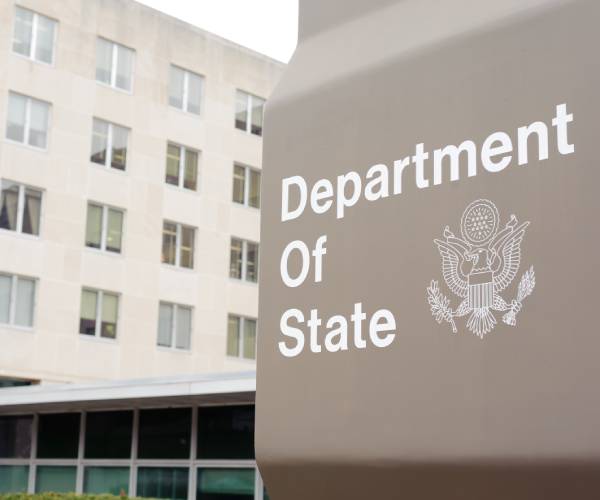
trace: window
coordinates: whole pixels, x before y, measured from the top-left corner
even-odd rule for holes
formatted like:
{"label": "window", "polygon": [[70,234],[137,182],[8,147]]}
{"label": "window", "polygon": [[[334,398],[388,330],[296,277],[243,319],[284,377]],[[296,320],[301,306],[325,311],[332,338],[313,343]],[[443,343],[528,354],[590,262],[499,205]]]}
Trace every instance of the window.
{"label": "window", "polygon": [[133,428],[133,411],[102,411],[87,413],[86,418],[85,447],[85,459],[126,459],[131,457],[131,443]]}
{"label": "window", "polygon": [[37,439],[37,458],[48,459],[75,459],[78,455],[78,449],[80,425],[80,413],[55,413],[53,414],[43,414],[39,415]]}
{"label": "window", "polygon": [[122,171],[126,170],[127,150],[129,129],[97,118],[93,119],[93,128],[91,162]]}
{"label": "window", "polygon": [[236,164],[234,165],[233,178],[233,201],[243,205],[255,208],[260,208],[260,189],[261,173],[257,170],[253,169],[249,167]]}
{"label": "window", "polygon": [[76,475],[77,467],[73,466],[54,466],[40,465],[36,467],[36,493],[48,492],[61,493],[67,493],[75,491],[76,487]]}
{"label": "window", "polygon": [[10,181],[4,180],[1,182],[0,203],[0,228],[21,233],[35,235],[39,235],[42,192],[38,190]]}
{"label": "window", "polygon": [[55,36],[57,22],[47,17],[21,7],[16,7],[15,23],[13,41],[13,52],[19,54],[35,61],[52,64],[53,60]]}
{"label": "window", "polygon": [[126,496],[129,491],[129,479],[130,471],[129,467],[117,467],[111,466],[107,467],[94,466],[85,468],[83,491],[84,493],[101,494],[111,494],[115,496],[120,496],[123,492]]}
{"label": "window", "polygon": [[192,413],[191,408],[169,408],[167,409],[152,409],[140,411],[139,419],[138,459],[189,459],[191,447],[191,425]]}
{"label": "window", "polygon": [[183,188],[195,191],[197,189],[198,167],[198,152],[169,142],[167,150],[167,156],[166,175],[165,179],[166,183]]}
{"label": "window", "polygon": [[228,320],[227,343],[227,355],[229,356],[254,360],[256,357],[256,320],[233,315],[229,315]]}
{"label": "window", "polygon": [[25,327],[32,327],[34,311],[36,281],[34,279],[11,275],[0,274],[0,323]]}
{"label": "window", "polygon": [[183,500],[188,498],[188,482],[189,472],[188,468],[178,467],[140,467],[138,470],[137,483],[137,497],[179,500]]}
{"label": "window", "polygon": [[219,500],[223,499],[240,500],[253,500],[255,488],[255,469],[216,468],[199,468],[197,472],[197,485],[196,500]]}
{"label": "window", "polygon": [[41,149],[46,149],[49,125],[50,107],[49,103],[30,97],[19,94],[13,92],[9,92],[9,97],[7,119],[6,139]]}
{"label": "window", "polygon": [[263,125],[263,111],[265,100],[242,91],[238,90],[236,94],[236,104],[235,127],[246,132],[261,136]]}
{"label": "window", "polygon": [[159,346],[185,350],[189,350],[191,346],[192,314],[192,308],[179,305],[161,302],[159,306],[158,338],[157,343]]}
{"label": "window", "polygon": [[24,416],[4,416],[0,417],[0,458],[29,458],[31,450],[32,428],[33,417],[29,415]]}
{"label": "window", "polygon": [[199,459],[221,460],[226,459],[254,459],[254,428],[255,410],[254,405],[234,405],[230,406],[221,406],[199,407],[198,412],[197,452]]}
{"label": "window", "polygon": [[163,263],[185,268],[193,269],[194,251],[195,229],[178,223],[164,221],[163,226],[162,259]]}
{"label": "window", "polygon": [[200,114],[203,82],[203,77],[199,75],[172,65],[170,68],[169,96],[169,105],[183,111],[199,115]]}
{"label": "window", "polygon": [[83,289],[81,299],[80,325],[79,334],[111,339],[115,339],[117,332],[118,306],[119,298],[117,294],[107,292],[98,290]]}
{"label": "window", "polygon": [[230,277],[236,279],[252,282],[257,282],[258,274],[258,243],[254,243],[236,238],[231,238],[230,265]]}
{"label": "window", "polygon": [[133,50],[111,41],[98,37],[96,53],[96,81],[106,84],[112,87],[130,92],[132,91],[134,56]]}
{"label": "window", "polygon": [[122,243],[122,236],[124,212],[115,208],[89,203],[87,211],[86,237],[85,242],[87,247],[95,248],[106,251],[117,253],[121,253]]}
{"label": "window", "polygon": [[0,465],[0,493],[26,493],[28,486],[29,467],[25,465]]}

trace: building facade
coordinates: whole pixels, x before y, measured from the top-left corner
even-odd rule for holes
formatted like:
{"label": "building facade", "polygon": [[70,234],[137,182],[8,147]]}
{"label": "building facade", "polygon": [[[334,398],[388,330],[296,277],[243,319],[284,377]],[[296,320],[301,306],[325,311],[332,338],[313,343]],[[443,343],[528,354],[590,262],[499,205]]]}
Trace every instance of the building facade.
{"label": "building facade", "polygon": [[0,137],[0,370],[1,384],[73,382],[254,370],[256,332],[262,117],[264,104],[285,65],[129,0],[19,0],[0,4]]}

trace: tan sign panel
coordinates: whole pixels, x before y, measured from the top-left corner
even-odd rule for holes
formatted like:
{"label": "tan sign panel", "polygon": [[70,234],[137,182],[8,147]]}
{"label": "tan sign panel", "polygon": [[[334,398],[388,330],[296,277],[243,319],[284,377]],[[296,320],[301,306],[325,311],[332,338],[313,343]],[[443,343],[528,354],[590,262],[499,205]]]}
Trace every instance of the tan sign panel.
{"label": "tan sign panel", "polygon": [[271,497],[276,500],[401,498],[420,499],[505,499],[594,498],[600,487],[600,338],[598,331],[599,166],[597,158],[600,74],[598,62],[600,3],[590,0],[450,0],[358,1],[301,1],[301,39],[297,52],[269,104],[265,120],[257,407],[257,458]]}

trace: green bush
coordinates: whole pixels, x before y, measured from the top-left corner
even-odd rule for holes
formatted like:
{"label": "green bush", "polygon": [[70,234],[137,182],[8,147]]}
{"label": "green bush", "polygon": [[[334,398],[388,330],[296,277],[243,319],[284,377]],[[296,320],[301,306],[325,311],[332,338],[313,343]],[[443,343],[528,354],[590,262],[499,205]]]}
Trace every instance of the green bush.
{"label": "green bush", "polygon": [[78,495],[74,493],[41,493],[37,494],[15,493],[9,493],[7,494],[0,494],[0,500],[127,500],[130,498],[126,496],[118,496],[107,494],[100,494],[96,495],[92,494],[88,494]]}

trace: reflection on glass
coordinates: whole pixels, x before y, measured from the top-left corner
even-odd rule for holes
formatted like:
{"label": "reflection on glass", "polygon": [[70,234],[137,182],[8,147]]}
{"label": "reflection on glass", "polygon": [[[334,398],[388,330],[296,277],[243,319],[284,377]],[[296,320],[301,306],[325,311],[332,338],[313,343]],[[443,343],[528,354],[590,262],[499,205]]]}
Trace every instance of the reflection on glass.
{"label": "reflection on glass", "polygon": [[10,92],[7,115],[7,122],[6,137],[11,140],[23,143],[25,142],[25,127],[26,117],[27,97]]}
{"label": "reflection on glass", "polygon": [[15,25],[13,43],[13,51],[30,58],[31,52],[31,45],[33,29],[33,12],[16,6]]}
{"label": "reflection on glass", "polygon": [[236,103],[235,126],[236,128],[241,130],[246,131],[248,126],[248,94],[241,91],[237,91],[236,96]]}
{"label": "reflection on glass", "polygon": [[180,163],[181,147],[173,144],[168,144],[167,156],[166,177],[165,179],[166,183],[177,186],[179,185],[179,175]]}
{"label": "reflection on glass", "polygon": [[125,47],[117,45],[117,69],[115,85],[119,88],[128,91],[132,91],[132,79],[134,59],[134,51]]}
{"label": "reflection on glass", "polygon": [[252,96],[252,120],[251,133],[257,135],[262,135],[263,120],[263,116],[264,100],[254,96]]}
{"label": "reflection on glass", "polygon": [[107,233],[106,250],[111,252],[120,253],[121,249],[123,218],[123,211],[112,209],[108,209]]}
{"label": "reflection on glass", "polygon": [[163,226],[162,257],[162,263],[174,265],[176,264],[176,251],[177,229],[177,225],[173,223],[168,222],[164,221]]}
{"label": "reflection on glass", "polygon": [[247,242],[246,259],[246,281],[257,282],[258,276],[258,244],[249,242]]}
{"label": "reflection on glass", "polygon": [[113,53],[113,44],[105,39],[98,38],[96,48],[96,80],[109,85],[111,84],[112,61]]}
{"label": "reflection on glass", "polygon": [[102,222],[103,210],[100,206],[89,204],[87,212],[86,235],[86,246],[99,249],[101,248]]}
{"label": "reflection on glass", "polygon": [[242,240],[235,238],[231,238],[230,263],[230,278],[241,279],[242,277],[242,258],[243,244]]}
{"label": "reflection on glass", "polygon": [[240,326],[241,318],[237,316],[229,315],[228,320],[227,347],[227,356],[238,357],[240,352]]}
{"label": "reflection on glass", "polygon": [[127,154],[128,129],[114,124],[112,126],[112,144],[111,167],[120,170],[125,170],[126,166]]}
{"label": "reflection on glass", "polygon": [[184,108],[183,98],[184,94],[184,71],[181,69],[171,65],[170,70],[169,95],[169,104],[172,106],[183,110]]}
{"label": "reflection on glass", "polygon": [[195,232],[194,228],[189,227],[185,226],[181,226],[181,237],[180,260],[180,266],[187,268],[193,268],[194,248],[194,234]]}
{"label": "reflection on glass", "polygon": [[103,292],[102,297],[102,306],[101,329],[100,336],[104,338],[108,338],[112,339],[116,338],[117,330],[118,302],[118,295]]}
{"label": "reflection on glass", "polygon": [[35,147],[42,148],[46,148],[47,144],[47,132],[49,116],[49,104],[34,99],[30,99],[31,106],[30,113],[30,118],[28,144]]}
{"label": "reflection on glass", "polygon": [[27,493],[28,482],[29,467],[25,465],[0,465],[0,493]]}
{"label": "reflection on glass", "polygon": [[157,342],[159,346],[168,347],[172,347],[173,314],[174,306],[171,304],[162,303],[162,301],[159,306],[158,340]]}
{"label": "reflection on glass", "polygon": [[256,359],[256,320],[246,318],[244,321],[244,344],[243,357],[247,359]]}
{"label": "reflection on glass", "polygon": [[233,180],[233,201],[237,203],[244,204],[245,202],[245,178],[246,168],[242,166],[238,165],[234,165]]}
{"label": "reflection on glass", "polygon": [[188,81],[188,94],[187,111],[194,114],[200,114],[201,105],[202,83],[203,85],[202,78],[198,75],[189,72],[187,73]]}
{"label": "reflection on glass", "polygon": [[95,119],[93,121],[92,152],[91,153],[91,161],[98,164],[106,165],[107,159],[109,124],[103,120]]}
{"label": "reflection on glass", "polygon": [[260,208],[260,183],[261,175],[259,171],[254,170],[250,169],[249,172],[250,181],[249,190],[249,198],[248,202],[249,206],[256,208]]}
{"label": "reflection on glass", "polygon": [[97,302],[98,298],[98,292],[89,290],[84,290],[83,289],[81,299],[80,325],[79,334],[95,336],[96,328]]}
{"label": "reflection on glass", "polygon": [[30,327],[33,325],[34,304],[35,294],[35,281],[30,279],[19,277],[17,280],[16,301],[15,310],[15,318],[14,323],[19,326]]}
{"label": "reflection on glass", "polygon": [[141,467],[138,469],[137,492],[137,497],[179,500],[184,500],[188,498],[188,468]]}
{"label": "reflection on glass", "polygon": [[85,467],[84,484],[83,492],[97,494],[127,495],[129,491],[129,467]]}
{"label": "reflection on glass", "polygon": [[75,492],[76,482],[76,466],[37,466],[36,471],[36,493],[48,492],[61,493]]}
{"label": "reflection on glass", "polygon": [[35,59],[50,64],[53,60],[53,54],[56,22],[44,16],[38,15],[37,45],[35,49]]}
{"label": "reflection on glass", "polygon": [[181,306],[177,306],[177,317],[176,348],[189,350],[191,346],[191,331],[192,313],[191,308]]}
{"label": "reflection on glass", "polygon": [[196,500],[252,500],[254,497],[255,479],[255,473],[254,469],[226,469],[206,468],[208,469],[198,469],[197,490]]}
{"label": "reflection on glass", "polygon": [[199,154],[195,151],[187,149],[185,151],[185,174],[183,186],[184,188],[192,190],[196,190],[197,186],[198,155]]}

